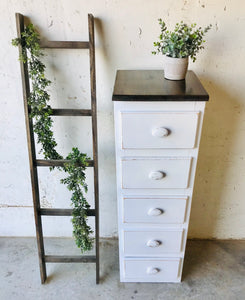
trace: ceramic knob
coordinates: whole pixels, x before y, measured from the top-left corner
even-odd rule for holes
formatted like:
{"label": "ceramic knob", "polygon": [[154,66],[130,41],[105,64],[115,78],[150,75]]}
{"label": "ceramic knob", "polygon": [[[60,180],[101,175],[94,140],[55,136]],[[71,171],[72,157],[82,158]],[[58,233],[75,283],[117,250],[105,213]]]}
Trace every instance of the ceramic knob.
{"label": "ceramic knob", "polygon": [[156,273],[160,272],[160,269],[152,267],[148,267],[146,273],[147,271],[147,274],[151,275],[158,274]]}
{"label": "ceramic knob", "polygon": [[165,137],[169,135],[170,133],[170,132],[167,128],[161,127],[155,127],[157,128],[153,128],[152,131],[152,135],[156,137]]}
{"label": "ceramic knob", "polygon": [[161,242],[157,240],[150,240],[147,242],[147,246],[153,248],[159,247],[161,244]]}
{"label": "ceramic knob", "polygon": [[158,208],[150,208],[147,213],[149,216],[158,216],[162,214],[163,212],[163,210]]}
{"label": "ceramic knob", "polygon": [[165,177],[167,175],[163,172],[159,171],[152,171],[151,173],[150,171],[149,177],[150,179],[155,180],[159,180]]}

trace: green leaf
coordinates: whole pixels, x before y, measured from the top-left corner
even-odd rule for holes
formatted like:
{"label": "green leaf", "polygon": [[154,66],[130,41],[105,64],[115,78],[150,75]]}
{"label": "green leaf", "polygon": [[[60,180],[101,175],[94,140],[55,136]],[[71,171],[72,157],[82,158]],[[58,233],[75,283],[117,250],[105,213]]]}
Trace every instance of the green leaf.
{"label": "green leaf", "polygon": [[206,41],[203,38],[205,34],[210,30],[212,26],[211,24],[204,28],[204,30],[200,27],[196,30],[196,23],[189,25],[185,24],[182,20],[180,23],[176,23],[174,30],[172,31],[167,30],[166,24],[162,19],[158,19],[160,27],[159,41],[153,43],[154,47],[157,49],[151,53],[155,55],[160,53],[172,57],[185,57],[190,56],[193,61],[197,60],[196,59],[196,55],[199,51],[199,50],[205,48],[201,45]]}

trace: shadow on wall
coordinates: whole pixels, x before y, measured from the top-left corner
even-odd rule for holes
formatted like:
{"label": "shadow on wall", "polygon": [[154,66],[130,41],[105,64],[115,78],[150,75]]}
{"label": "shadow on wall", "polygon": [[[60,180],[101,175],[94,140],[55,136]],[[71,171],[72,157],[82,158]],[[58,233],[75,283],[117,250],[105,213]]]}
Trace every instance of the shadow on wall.
{"label": "shadow on wall", "polygon": [[100,52],[106,62],[109,59],[107,51],[105,42],[106,40],[106,38],[104,30],[103,22],[101,19],[97,18],[94,19],[95,25],[95,34],[96,52],[99,51],[101,51]]}
{"label": "shadow on wall", "polygon": [[[239,121],[239,117],[237,117],[236,109],[239,108],[239,103],[224,87],[219,85],[215,82],[215,78],[201,78],[202,83],[210,95],[210,99],[207,104],[205,114],[197,168],[190,223],[188,238],[217,238],[217,225],[220,215],[220,210],[223,204],[225,193],[225,188],[228,184],[228,177],[229,169],[232,165],[230,154],[236,139],[235,132],[236,134]],[[219,232],[219,238],[221,238]]]}

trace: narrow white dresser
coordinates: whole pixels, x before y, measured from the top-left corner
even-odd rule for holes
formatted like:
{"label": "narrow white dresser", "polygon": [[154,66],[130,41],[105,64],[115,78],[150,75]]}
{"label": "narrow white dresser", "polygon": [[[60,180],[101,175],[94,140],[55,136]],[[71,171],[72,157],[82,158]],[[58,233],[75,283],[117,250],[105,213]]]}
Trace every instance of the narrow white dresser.
{"label": "narrow white dresser", "polygon": [[120,269],[120,281],[125,282],[180,282],[184,259],[194,182],[205,104],[209,97],[196,76],[192,71],[188,72],[185,81],[171,81],[164,79],[162,71],[154,70],[139,71],[121,70],[117,72],[113,95],[115,128],[117,181],[118,221]]}

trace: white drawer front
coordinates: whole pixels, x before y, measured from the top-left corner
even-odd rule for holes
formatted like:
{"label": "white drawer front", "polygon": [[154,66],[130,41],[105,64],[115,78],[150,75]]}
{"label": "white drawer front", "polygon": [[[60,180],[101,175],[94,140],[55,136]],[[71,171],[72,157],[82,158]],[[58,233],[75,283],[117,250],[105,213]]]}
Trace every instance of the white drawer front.
{"label": "white drawer front", "polygon": [[161,256],[165,253],[177,253],[181,251],[183,230],[181,228],[180,230],[162,231],[124,231],[124,256]]}
{"label": "white drawer front", "polygon": [[180,258],[169,260],[170,259],[153,260],[124,260],[124,276],[126,280],[138,281],[145,282],[175,282],[179,281],[179,272]]}
{"label": "white drawer front", "polygon": [[121,112],[122,122],[122,149],[157,148],[191,148],[195,147],[196,135],[199,113],[197,112],[181,112],[177,113],[167,112]]}
{"label": "white drawer front", "polygon": [[159,158],[126,158],[122,159],[122,188],[128,189],[133,188],[187,188],[188,186],[191,158],[165,157],[166,158],[161,157]]}
{"label": "white drawer front", "polygon": [[123,198],[123,214],[124,212],[123,222],[126,223],[184,223],[186,210],[187,198],[156,198],[158,199],[150,198]]}

